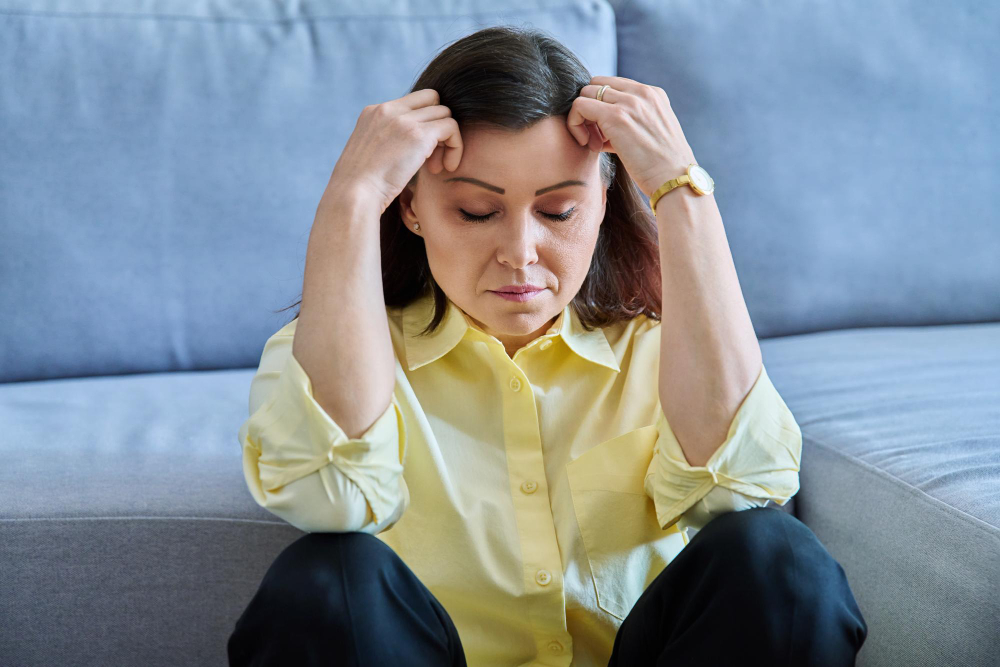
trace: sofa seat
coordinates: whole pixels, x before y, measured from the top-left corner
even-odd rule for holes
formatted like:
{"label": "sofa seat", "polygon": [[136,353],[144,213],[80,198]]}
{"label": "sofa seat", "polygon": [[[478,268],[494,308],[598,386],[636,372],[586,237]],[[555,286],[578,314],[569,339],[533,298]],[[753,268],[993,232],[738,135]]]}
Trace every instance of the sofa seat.
{"label": "sofa seat", "polygon": [[869,626],[869,635],[858,656],[858,665],[989,665],[1000,642],[1000,357],[1000,322],[955,325],[846,329],[768,339],[761,343],[769,373],[801,427],[804,441],[796,516],[809,526],[849,574],[851,588]]}
{"label": "sofa seat", "polygon": [[[36,664],[61,664],[70,655],[83,664],[225,664],[225,639],[272,560],[302,533],[255,504],[244,484],[236,428],[246,418],[248,389],[255,369],[108,376],[0,385],[0,448],[7,465],[0,467],[0,516],[7,539],[0,542],[5,622],[0,625],[0,655],[33,655]],[[858,660],[864,666],[867,652],[896,656],[899,664],[978,664],[996,645],[1000,612],[1000,455],[1000,323],[842,330],[766,339],[761,344],[769,373],[802,428],[804,438],[800,493],[789,504],[842,564],[871,630]],[[959,620],[947,635],[936,632],[942,615]]]}

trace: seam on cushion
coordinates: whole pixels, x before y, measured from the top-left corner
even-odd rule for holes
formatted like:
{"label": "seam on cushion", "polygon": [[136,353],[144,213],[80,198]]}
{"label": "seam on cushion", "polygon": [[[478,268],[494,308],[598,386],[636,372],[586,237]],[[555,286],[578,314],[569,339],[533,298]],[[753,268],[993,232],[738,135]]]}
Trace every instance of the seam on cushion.
{"label": "seam on cushion", "polygon": [[[133,19],[176,20],[196,22],[270,24],[328,21],[406,21],[459,19],[473,17],[497,17],[497,11],[444,14],[370,15],[318,16],[302,16],[283,18],[240,18],[221,16],[206,16],[171,14],[136,14],[105,12],[17,11],[13,10],[0,10],[0,15],[63,18],[86,18],[106,19],[110,18]],[[570,9],[595,6],[595,2],[578,2],[570,4],[538,9],[528,8],[523,10],[513,9],[509,10],[513,15],[522,16],[563,12]]]}
{"label": "seam on cushion", "polygon": [[133,520],[152,521],[217,521],[231,523],[255,523],[293,527],[287,521],[281,520],[253,519],[226,517],[196,516],[182,515],[175,516],[127,515],[113,516],[109,515],[84,517],[64,516],[38,517],[29,517],[0,519],[0,524],[19,522],[41,522],[64,521],[70,522],[89,521],[129,521]]}
{"label": "seam on cushion", "polygon": [[852,455],[846,454],[839,450],[812,436],[808,436],[803,432],[803,440],[813,442],[819,448],[853,464],[863,471],[871,475],[891,482],[896,486],[904,489],[911,495],[926,503],[955,516],[976,527],[995,538],[1000,537],[1000,529],[985,521],[937,498],[893,475],[884,470],[862,460]]}

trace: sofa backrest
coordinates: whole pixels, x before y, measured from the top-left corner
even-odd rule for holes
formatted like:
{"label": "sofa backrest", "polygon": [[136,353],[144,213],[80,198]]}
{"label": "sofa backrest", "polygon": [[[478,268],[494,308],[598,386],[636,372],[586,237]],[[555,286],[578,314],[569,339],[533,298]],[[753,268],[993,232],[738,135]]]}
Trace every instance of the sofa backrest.
{"label": "sofa backrest", "polygon": [[594,74],[616,74],[664,88],[700,163],[714,176],[726,232],[756,331],[761,338],[838,328],[1000,321],[1000,159],[1000,97],[993,64],[1000,61],[1000,5],[958,0],[945,11],[914,0],[901,3],[706,3],[653,0],[535,0],[462,0],[443,7],[437,2],[277,3],[261,1],[0,0],[0,313],[0,381],[144,372],[255,367],[266,338],[289,320],[301,289],[308,235],[322,190],[363,106],[404,95],[425,65],[446,44],[489,24],[526,23],[547,30],[574,50]]}
{"label": "sofa backrest", "polygon": [[378,0],[361,3],[177,0],[0,0],[0,351],[0,381],[164,371],[256,367],[265,339],[290,319],[295,311],[273,312],[293,303],[301,292],[307,241],[318,203],[338,157],[364,106],[404,96],[434,55],[452,41],[492,24],[528,24],[547,31],[572,49],[592,73],[615,73],[614,13],[606,2],[589,0],[461,0],[451,2]]}
{"label": "sofa backrest", "polygon": [[664,88],[697,159],[716,180],[716,196],[751,319],[760,338],[834,329],[1000,321],[1000,83],[1000,3],[960,0],[943,4],[920,0],[815,2],[611,0],[616,13],[620,75]]}

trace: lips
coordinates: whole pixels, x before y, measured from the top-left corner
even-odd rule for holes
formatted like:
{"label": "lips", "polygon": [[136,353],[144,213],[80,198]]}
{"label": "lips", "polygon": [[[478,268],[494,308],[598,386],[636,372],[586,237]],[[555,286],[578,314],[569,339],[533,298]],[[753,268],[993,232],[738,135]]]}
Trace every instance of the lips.
{"label": "lips", "polygon": [[529,292],[534,292],[543,289],[542,287],[529,284],[520,286],[512,285],[504,286],[493,291],[501,293],[512,293],[517,294]]}
{"label": "lips", "polygon": [[499,297],[508,301],[521,302],[526,302],[537,297],[545,289],[536,289],[526,291],[516,292],[490,291],[494,294]]}

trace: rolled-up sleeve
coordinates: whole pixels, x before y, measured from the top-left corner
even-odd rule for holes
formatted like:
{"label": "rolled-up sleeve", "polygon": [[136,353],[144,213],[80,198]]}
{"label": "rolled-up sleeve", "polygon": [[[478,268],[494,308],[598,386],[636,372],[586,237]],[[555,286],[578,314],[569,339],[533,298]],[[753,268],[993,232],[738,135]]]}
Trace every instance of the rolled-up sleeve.
{"label": "rolled-up sleeve", "polygon": [[681,516],[677,522],[679,530],[686,532],[690,529],[696,532],[700,530],[712,519],[720,514],[765,506],[770,499],[753,498],[729,489],[723,486],[714,485],[707,495],[696,503]]}
{"label": "rolled-up sleeve", "polygon": [[[310,378],[291,352],[293,336],[272,336],[266,345],[258,375],[261,379],[251,391],[251,414],[241,427],[238,436],[242,447],[244,476],[250,492],[258,504],[297,527],[310,532],[359,530],[373,533],[384,529],[400,517],[409,501],[409,494],[402,476],[406,442],[406,430],[402,412],[394,394],[389,406],[359,438],[351,439],[315,400]],[[359,490],[367,504],[355,502]],[[373,521],[365,522],[369,507]]]}
{"label": "rolled-up sleeve", "polygon": [[[782,506],[798,492],[802,439],[800,427],[771,381],[763,365],[759,376],[733,418],[726,439],[703,466],[690,465],[661,408],[657,423],[658,438],[645,478],[645,490],[654,502],[658,522],[664,530],[681,521],[679,528],[700,528],[716,514],[764,505],[770,500]],[[706,498],[714,489],[720,487],[726,489]]]}

